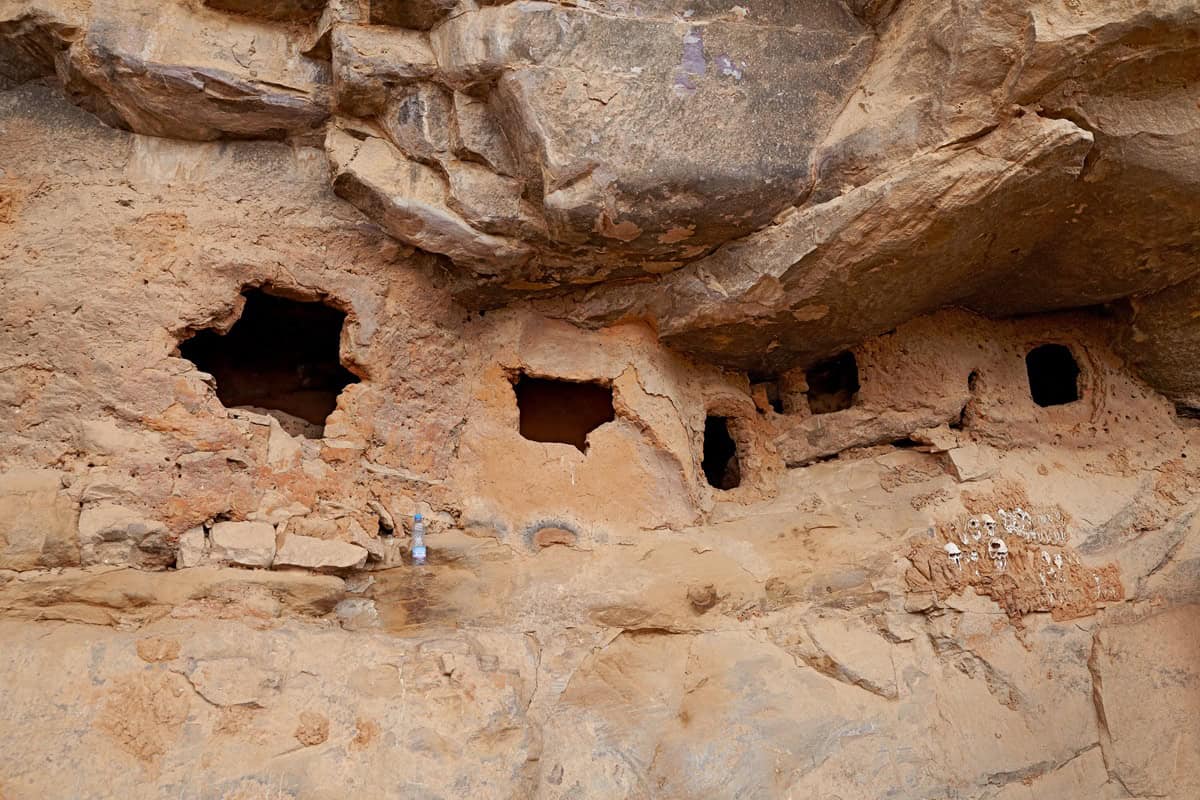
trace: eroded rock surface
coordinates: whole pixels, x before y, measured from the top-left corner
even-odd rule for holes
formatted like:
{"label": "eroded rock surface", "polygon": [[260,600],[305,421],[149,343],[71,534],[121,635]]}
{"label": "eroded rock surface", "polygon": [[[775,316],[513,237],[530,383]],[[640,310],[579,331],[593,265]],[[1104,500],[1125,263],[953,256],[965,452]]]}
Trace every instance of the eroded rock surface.
{"label": "eroded rock surface", "polygon": [[[1191,0],[986,2],[611,0],[572,3],[357,0],[21,0],[0,4],[0,753],[0,797],[895,798],[1194,800],[1200,788],[1196,718],[1200,715],[1200,328],[1196,321],[1200,12]],[[416,514],[425,525],[426,564],[411,561]]]}

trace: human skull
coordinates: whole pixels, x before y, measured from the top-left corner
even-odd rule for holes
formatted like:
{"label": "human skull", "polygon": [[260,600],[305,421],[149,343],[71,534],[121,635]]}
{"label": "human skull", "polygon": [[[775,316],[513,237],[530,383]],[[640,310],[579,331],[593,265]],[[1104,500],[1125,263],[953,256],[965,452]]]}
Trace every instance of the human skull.
{"label": "human skull", "polygon": [[994,518],[986,514],[981,517],[985,529],[989,537],[995,537],[997,529],[997,524]]}
{"label": "human skull", "polygon": [[998,571],[1003,571],[1006,567],[1009,552],[1007,544],[1001,539],[996,538],[989,541],[989,554],[994,561]]}
{"label": "human skull", "polygon": [[945,544],[944,549],[947,554],[950,561],[952,563],[957,567],[961,569],[962,563],[961,561],[962,557],[961,549],[955,544],[953,542]]}
{"label": "human skull", "polygon": [[968,521],[967,528],[971,536],[976,541],[981,540],[983,527],[979,519],[972,516]]}

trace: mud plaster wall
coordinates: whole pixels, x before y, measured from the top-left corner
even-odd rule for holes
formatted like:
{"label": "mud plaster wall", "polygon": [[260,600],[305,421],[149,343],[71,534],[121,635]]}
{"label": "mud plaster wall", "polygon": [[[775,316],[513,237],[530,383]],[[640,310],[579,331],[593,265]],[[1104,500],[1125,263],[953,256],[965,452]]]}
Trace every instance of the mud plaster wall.
{"label": "mud plaster wall", "polygon": [[[630,324],[594,332],[520,313],[500,311],[477,324],[480,349],[467,373],[475,375],[454,478],[464,504],[464,523],[475,529],[493,529],[500,535],[528,535],[539,526],[557,524],[589,538],[630,530],[689,525],[717,499],[745,502],[769,490],[772,460],[763,426],[748,395],[745,378],[696,365],[663,349],[647,326]],[[568,444],[529,442],[518,434],[518,409],[511,381],[522,372],[535,376],[575,380],[602,380],[612,384],[616,419],[590,432],[586,455]],[[705,414],[714,410],[737,419],[745,477],[740,488],[721,493],[707,485],[699,468]]]}
{"label": "mud plaster wall", "polygon": [[[997,445],[1034,447],[1052,443],[1082,449],[1114,438],[1145,446],[1164,434],[1175,414],[1170,404],[1131,375],[1123,362],[1112,350],[1109,320],[1090,314],[1050,314],[1016,320],[994,321],[953,309],[913,321],[853,349],[858,364],[860,389],[851,408],[825,414],[779,414],[764,406],[781,459],[789,465],[804,464],[854,446],[874,445],[907,438],[929,442],[932,435],[944,442],[964,437]],[[1025,357],[1033,347],[1050,342],[1068,345],[1080,367],[1078,402],[1042,408],[1031,399]]]}
{"label": "mud plaster wall", "polygon": [[[681,527],[698,522],[719,503],[750,503],[773,495],[784,467],[909,437],[963,458],[973,444],[1086,446],[1111,437],[1150,449],[1169,433],[1170,406],[1129,377],[1108,348],[1105,319],[1067,314],[996,323],[953,311],[914,321],[856,347],[861,388],[851,409],[816,416],[755,408],[746,376],[696,364],[661,347],[650,328],[635,323],[589,332],[517,309],[474,315],[456,305],[440,287],[443,271],[438,260],[399,247],[325,190],[325,166],[312,150],[278,144],[186,144],[112,131],[45,89],[32,85],[10,94],[2,116],[6,140],[25,157],[5,167],[3,186],[15,209],[3,227],[7,330],[28,333],[4,338],[4,399],[14,410],[0,424],[6,443],[5,468],[36,469],[38,485],[58,483],[70,507],[126,513],[146,540],[127,557],[143,567],[169,566],[173,538],[204,521],[257,519],[320,538],[348,538],[352,522],[368,532],[377,528],[371,500],[403,518],[424,508],[435,531],[454,525],[525,549],[538,528],[557,527],[566,543],[583,544],[638,530]],[[320,441],[287,436],[266,418],[225,410],[194,365],[171,354],[192,330],[233,325],[248,285],[300,299],[320,299],[347,313],[340,349],[343,363],[363,380],[345,389]],[[511,378],[522,371],[544,377],[612,382],[616,419],[592,432],[586,456],[568,445],[534,443],[520,437]],[[1040,409],[1029,396],[1024,357],[1029,348],[1049,340],[1070,345],[1081,366],[1079,403]],[[708,486],[698,468],[707,414],[729,416],[744,476],[740,488],[722,493]],[[21,564],[72,562],[70,548],[28,542],[10,547]],[[71,236],[40,222],[53,216]]]}
{"label": "mud plaster wall", "polygon": [[[543,520],[557,520],[578,531],[677,526],[693,522],[714,500],[698,469],[704,414],[714,408],[739,419],[747,480],[726,499],[750,498],[766,490],[771,460],[743,378],[695,365],[664,350],[649,330],[632,325],[593,334],[516,311],[475,318],[440,290],[441,266],[433,257],[404,250],[326,191],[325,165],[313,150],[279,144],[187,144],[113,131],[43,88],[31,85],[6,96],[2,122],[7,143],[24,157],[4,166],[3,191],[18,201],[0,232],[5,262],[5,329],[3,348],[3,399],[14,411],[0,421],[5,468],[45,469],[82,508],[113,505],[164,529],[167,541],[207,519],[260,519],[327,538],[344,538],[351,518],[372,532],[376,524],[366,505],[373,498],[399,516],[432,509],[434,529],[450,524],[465,510],[465,522],[515,536]],[[201,328],[229,329],[243,308],[242,289],[257,286],[299,300],[320,300],[347,313],[340,344],[341,362],[362,380],[342,392],[321,440],[287,437],[269,418],[224,409],[204,375],[178,356],[177,343]],[[568,447],[528,442],[519,436],[509,374],[521,368],[542,376],[612,381],[618,419],[594,432],[587,457]],[[170,559],[163,552],[131,556],[141,566],[165,566]]]}

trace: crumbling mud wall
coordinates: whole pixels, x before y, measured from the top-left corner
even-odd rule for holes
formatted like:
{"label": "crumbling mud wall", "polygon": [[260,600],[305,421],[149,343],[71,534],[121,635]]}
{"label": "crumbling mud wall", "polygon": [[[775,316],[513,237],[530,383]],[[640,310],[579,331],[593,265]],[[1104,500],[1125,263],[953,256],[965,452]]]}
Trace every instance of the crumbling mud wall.
{"label": "crumbling mud wall", "polygon": [[[1200,797],[1200,431],[1195,388],[1200,11],[1184,0],[1125,2],[510,2],[354,0],[18,0],[0,4],[0,746],[0,798],[617,797],[1174,798]],[[427,524],[428,562],[412,561],[415,514]]]}
{"label": "crumbling mud wall", "polygon": [[[5,179],[14,190],[54,176],[52,129],[78,130],[97,182],[26,200],[5,233],[24,247],[29,267],[6,284],[13,307],[49,302],[34,319],[12,321],[38,334],[9,339],[14,413],[6,417],[12,462],[33,470],[69,504],[82,509],[82,539],[104,543],[77,556],[21,556],[20,565],[59,566],[94,563],[170,567],[179,537],[195,527],[226,521],[263,521],[300,534],[350,541],[351,530],[378,531],[372,500],[404,520],[422,507],[436,528],[461,523],[516,542],[531,526],[553,519],[591,539],[629,530],[690,524],[712,505],[713,493],[699,469],[705,411],[716,409],[744,421],[742,497],[767,493],[774,457],[742,378],[704,367],[663,349],[645,326],[592,334],[524,312],[473,316],[437,288],[435,267],[361,226],[324,191],[296,199],[305,210],[280,208],[267,186],[305,182],[306,154],[280,145],[180,145],[114,133],[32,87],[11,106],[10,141],[41,154],[28,175],[9,168]],[[180,355],[200,332],[227,333],[237,324],[253,291],[305,304],[322,304],[345,314],[335,352],[351,376],[318,436],[290,413],[222,404],[217,380]],[[520,437],[513,380],[522,374],[611,384],[617,418],[590,434],[587,454],[560,444],[534,443]],[[55,257],[36,251],[41,220],[50,216],[79,229],[79,243],[54,237]],[[60,288],[41,302],[40,262],[56,274]],[[61,257],[77,259],[69,275],[57,269]],[[12,540],[7,549],[24,553],[34,546]],[[74,409],[69,418],[57,414],[64,402]],[[142,206],[176,206],[170,214]]]}

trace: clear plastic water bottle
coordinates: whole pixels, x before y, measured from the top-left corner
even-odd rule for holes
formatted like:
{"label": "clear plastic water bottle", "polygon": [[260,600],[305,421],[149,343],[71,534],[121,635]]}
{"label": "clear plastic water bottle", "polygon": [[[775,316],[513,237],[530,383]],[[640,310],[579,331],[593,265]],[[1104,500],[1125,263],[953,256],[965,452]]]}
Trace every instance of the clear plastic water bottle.
{"label": "clear plastic water bottle", "polygon": [[426,549],[424,541],[425,528],[422,514],[418,513],[414,517],[414,521],[412,533],[411,556],[413,565],[423,565],[426,561]]}

